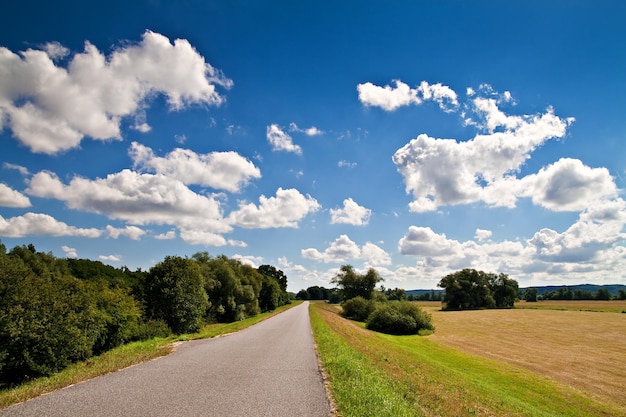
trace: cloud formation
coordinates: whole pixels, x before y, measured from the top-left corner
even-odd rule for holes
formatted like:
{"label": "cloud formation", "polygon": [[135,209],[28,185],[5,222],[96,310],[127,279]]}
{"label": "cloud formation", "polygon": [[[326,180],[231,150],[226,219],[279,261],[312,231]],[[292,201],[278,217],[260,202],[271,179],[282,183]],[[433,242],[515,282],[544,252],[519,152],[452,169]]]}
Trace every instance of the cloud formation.
{"label": "cloud formation", "polygon": [[293,143],[292,137],[288,134],[283,131],[277,124],[272,124],[269,126],[267,126],[266,133],[266,137],[269,142],[272,146],[272,151],[282,151],[291,152],[300,155],[302,154],[302,150],[300,146]]}
{"label": "cloud formation", "polygon": [[12,238],[16,238],[30,236],[74,236],[92,238],[96,238],[102,236],[102,231],[95,228],[78,228],[59,221],[46,214],[28,212],[23,215],[6,219],[0,216],[0,235]]}
{"label": "cloud formation", "polygon": [[31,203],[28,197],[6,185],[0,182],[0,206],[7,207],[21,208],[30,207]]}
{"label": "cloud formation", "polygon": [[0,129],[4,120],[18,140],[35,152],[52,154],[76,147],[85,136],[98,140],[121,139],[120,124],[123,118],[137,116],[135,128],[143,132],[151,130],[141,109],[149,98],[157,94],[165,95],[171,110],[179,110],[190,104],[220,105],[224,100],[215,87],[230,88],[234,83],[213,67],[185,39],[176,39],[173,44],[164,36],[147,30],[138,44],[125,44],[117,48],[108,57],[87,41],[83,52],[75,54],[69,61],[67,67],[57,66],[56,61],[70,52],[60,44],[48,44],[42,49],[29,49],[18,54],[0,46],[0,117]]}
{"label": "cloud formation", "polygon": [[179,180],[186,185],[196,184],[230,192],[238,192],[253,179],[257,179],[261,177],[260,171],[252,162],[235,152],[213,152],[206,154],[198,154],[191,150],[178,148],[170,152],[164,157],[157,157],[149,147],[133,142],[129,151],[135,168],[167,176]]}
{"label": "cloud formation", "polygon": [[472,98],[469,109],[474,111],[479,119],[471,122],[485,131],[466,141],[433,138],[423,133],[398,150],[391,158],[404,178],[407,193],[412,192],[414,199],[409,206],[412,211],[419,212],[433,211],[442,206],[482,202],[493,207],[515,207],[518,197],[532,197],[534,202],[552,210],[578,210],[590,198],[610,198],[616,195],[616,189],[607,170],[586,168],[580,161],[562,160],[536,174],[520,178],[516,176],[533,151],[550,139],[564,137],[568,126],[573,122],[573,118],[559,118],[550,107],[545,113],[536,115],[507,115],[499,109],[496,99],[477,97]]}
{"label": "cloud formation", "polygon": [[438,103],[441,109],[447,112],[452,111],[459,106],[457,94],[451,88],[440,83],[430,85],[427,81],[422,81],[417,88],[412,88],[407,84],[399,80],[394,80],[395,87],[388,85],[382,87],[369,82],[357,85],[358,97],[361,102],[366,106],[379,107],[387,111],[394,111],[401,107],[413,104],[417,105],[421,104],[425,101],[434,101]]}
{"label": "cloud formation", "polygon": [[370,242],[360,247],[346,235],[343,234],[331,243],[329,247],[322,252],[314,248],[309,248],[301,250],[301,254],[304,258],[319,261],[326,263],[345,263],[356,259],[364,260],[367,266],[387,265],[391,264],[391,259],[390,255],[378,246]]}
{"label": "cloud formation", "polygon": [[343,201],[343,208],[335,209],[330,209],[331,219],[331,224],[349,224],[357,226],[363,226],[368,224],[372,213],[371,210],[357,204],[351,197]]}

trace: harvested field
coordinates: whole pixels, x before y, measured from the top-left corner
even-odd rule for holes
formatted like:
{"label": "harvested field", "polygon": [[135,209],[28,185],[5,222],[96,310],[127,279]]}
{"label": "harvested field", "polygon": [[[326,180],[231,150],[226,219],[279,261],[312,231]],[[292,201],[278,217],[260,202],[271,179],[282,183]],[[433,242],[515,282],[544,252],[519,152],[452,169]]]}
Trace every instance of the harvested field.
{"label": "harvested field", "polygon": [[[591,309],[596,311],[575,311],[571,308],[559,310],[540,309],[486,310],[475,311],[439,312],[440,304],[421,303],[422,307],[432,314],[436,332],[428,338],[470,353],[514,364],[591,394],[598,399],[619,405],[625,410],[624,388],[626,384],[626,345],[624,341],[626,334],[626,314],[602,312],[600,303],[587,301],[584,310]],[[570,307],[574,304],[565,304]]]}

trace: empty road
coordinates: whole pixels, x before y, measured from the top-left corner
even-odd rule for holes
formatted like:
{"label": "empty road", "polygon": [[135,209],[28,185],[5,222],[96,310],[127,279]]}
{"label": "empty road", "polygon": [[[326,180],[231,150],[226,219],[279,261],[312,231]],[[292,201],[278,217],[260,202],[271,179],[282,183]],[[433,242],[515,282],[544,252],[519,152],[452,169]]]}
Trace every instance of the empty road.
{"label": "empty road", "polygon": [[308,302],[300,305],[249,328],[227,336],[183,343],[170,355],[81,383],[2,410],[0,416],[77,417],[106,417],[127,416],[138,417],[215,416],[244,417],[259,416],[284,417],[305,416],[330,416],[330,407],[317,361],[308,313]]}

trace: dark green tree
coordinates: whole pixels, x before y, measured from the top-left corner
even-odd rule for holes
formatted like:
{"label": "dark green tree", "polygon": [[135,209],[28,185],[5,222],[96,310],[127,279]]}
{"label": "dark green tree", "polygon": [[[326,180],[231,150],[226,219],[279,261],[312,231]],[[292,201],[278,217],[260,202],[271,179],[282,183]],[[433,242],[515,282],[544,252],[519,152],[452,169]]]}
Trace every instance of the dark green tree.
{"label": "dark green tree", "polygon": [[492,274],[487,274],[489,278],[488,285],[495,303],[495,308],[513,308],[519,289],[517,281],[510,278],[505,274],[502,273],[498,275]]}
{"label": "dark green tree", "polygon": [[529,288],[525,290],[524,295],[524,299],[528,302],[537,302],[538,292],[537,288]]}
{"label": "dark green tree", "polygon": [[202,318],[208,306],[207,297],[204,287],[204,282],[199,264],[193,260],[176,256],[167,256],[164,260],[151,268],[146,279],[146,298],[148,310],[152,318],[164,320],[175,333],[186,333],[199,331],[202,323]]}
{"label": "dark green tree", "polygon": [[339,288],[340,297],[345,301],[355,297],[360,296],[366,299],[370,299],[375,288],[378,283],[384,281],[384,280],[375,269],[371,268],[364,274],[360,274],[355,271],[352,265],[342,265],[339,273],[337,273],[330,282],[336,284]]}
{"label": "dark green tree", "polygon": [[489,286],[490,277],[487,273],[473,269],[464,269],[450,274],[441,279],[438,286],[446,290],[443,300],[443,310],[459,310],[489,308],[494,308],[496,304]]}

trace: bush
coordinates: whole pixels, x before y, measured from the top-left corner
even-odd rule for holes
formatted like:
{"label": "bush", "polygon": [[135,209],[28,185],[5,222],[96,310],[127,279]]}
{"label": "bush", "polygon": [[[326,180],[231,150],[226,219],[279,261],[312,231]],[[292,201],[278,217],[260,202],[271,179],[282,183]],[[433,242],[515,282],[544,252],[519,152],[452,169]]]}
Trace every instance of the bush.
{"label": "bush", "polygon": [[362,322],[366,321],[370,314],[375,310],[377,303],[372,300],[367,300],[361,296],[357,296],[346,301],[342,305],[342,309],[341,315],[346,318]]}
{"label": "bush", "polygon": [[417,334],[421,330],[434,330],[430,314],[426,313],[418,306],[406,301],[390,301],[380,305],[369,316],[366,323],[368,329],[388,334],[399,335]]}

